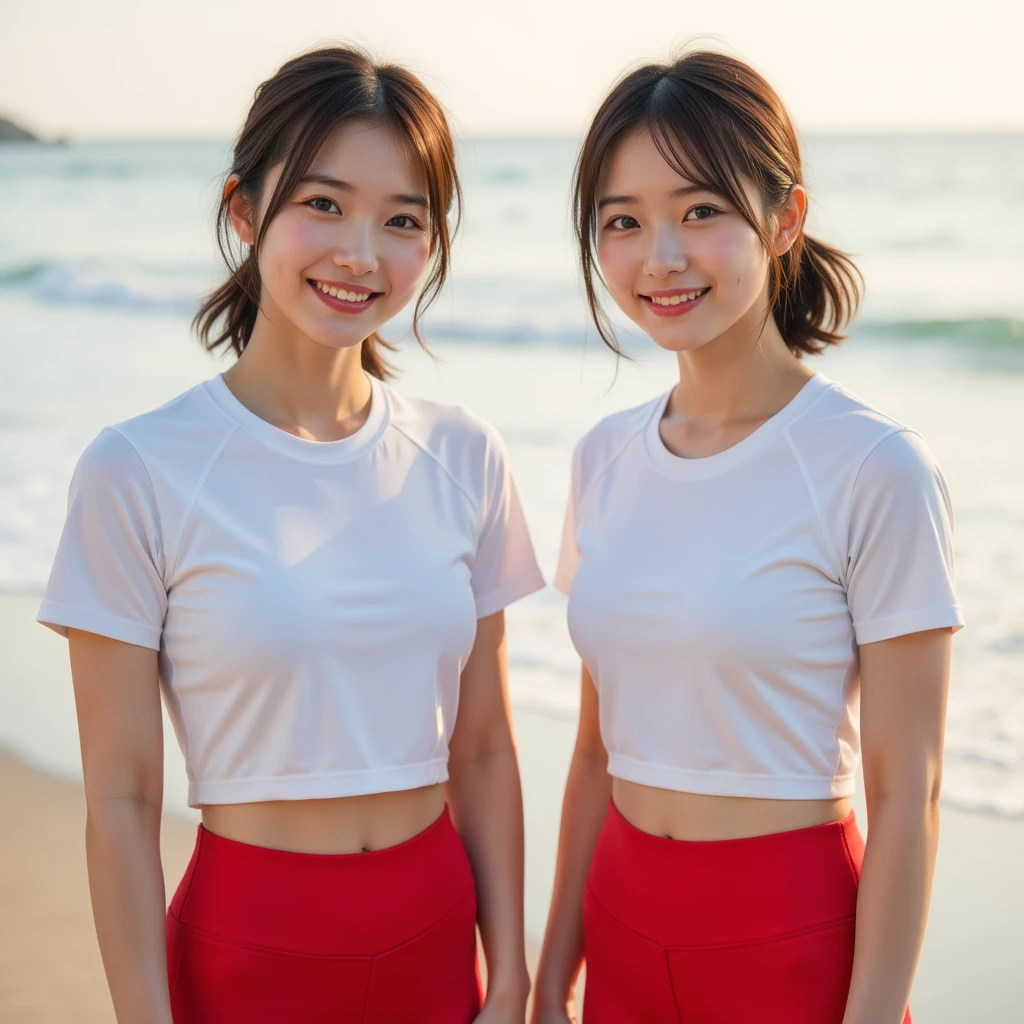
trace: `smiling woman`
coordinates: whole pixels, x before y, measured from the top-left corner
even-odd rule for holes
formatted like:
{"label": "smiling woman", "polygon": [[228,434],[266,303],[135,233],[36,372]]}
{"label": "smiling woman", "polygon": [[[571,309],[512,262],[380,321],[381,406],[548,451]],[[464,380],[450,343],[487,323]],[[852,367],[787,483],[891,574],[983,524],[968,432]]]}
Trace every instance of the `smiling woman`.
{"label": "smiling woman", "polygon": [[[951,504],[944,479],[921,437],[808,368],[804,357],[836,344],[858,301],[858,274],[846,255],[803,233],[807,206],[796,134],[778,95],[754,69],[728,55],[698,51],[630,72],[611,89],[587,133],[576,169],[575,211],[581,262],[592,313],[605,342],[616,348],[594,288],[598,271],[616,305],[660,347],[676,355],[679,382],[649,402],[603,419],[577,444],[555,586],[567,594],[569,631],[583,664],[579,729],[564,804],[557,877],[538,974],[535,1024],[569,1024],[575,974],[586,957],[586,1024],[749,1021],[773,1024],[909,1024],[908,998],[923,931],[937,834],[935,824],[951,633],[963,623],[953,584]],[[866,846],[849,805],[862,748],[870,835]]]}
{"label": "smiling woman", "polygon": [[[449,128],[439,104],[413,75],[337,47],[297,57],[261,86],[237,143],[218,214],[221,245],[233,272],[201,309],[195,324],[207,349],[228,346],[238,357],[232,367],[161,407],[104,430],[82,455],[73,477],[67,519],[38,618],[69,639],[89,814],[87,841],[96,927],[118,1018],[181,1024],[382,1023],[507,1024],[522,1020],[528,984],[523,944],[523,826],[519,779],[508,709],[503,608],[543,586],[500,436],[464,410],[403,395],[388,385],[378,329],[415,298],[418,315],[446,278],[450,246],[448,214],[459,192]],[[194,855],[165,915],[158,838],[162,786],[160,690],[185,754],[190,804],[203,810]],[[476,953],[477,916],[489,975],[483,1008]]]}
{"label": "smiling woman", "polygon": [[[429,261],[431,265],[415,307],[413,327],[419,341],[419,318],[439,292],[448,276],[452,233],[448,216],[462,204],[453,144],[442,108],[416,78],[395,64],[375,68],[367,57],[352,50],[324,49],[293,59],[260,88],[235,146],[218,213],[218,242],[232,275],[201,307],[194,322],[201,340],[211,351],[227,343],[239,355],[249,342],[259,316],[282,314],[287,321],[343,346],[362,343],[362,368],[380,379],[388,376],[378,329],[411,299]],[[345,280],[322,256],[336,242],[355,249],[349,272],[362,280]],[[301,289],[308,289],[333,311],[360,315],[357,322],[326,319],[300,300]],[[292,262],[284,268],[273,257],[278,242]],[[305,256],[312,262],[305,267],[293,263]]]}

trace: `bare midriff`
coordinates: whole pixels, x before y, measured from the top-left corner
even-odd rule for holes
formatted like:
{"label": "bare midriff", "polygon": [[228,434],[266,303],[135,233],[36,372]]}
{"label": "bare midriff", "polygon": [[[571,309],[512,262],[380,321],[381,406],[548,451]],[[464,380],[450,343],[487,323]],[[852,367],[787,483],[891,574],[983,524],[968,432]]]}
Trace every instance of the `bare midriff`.
{"label": "bare midriff", "polygon": [[375,851],[400,844],[429,828],[443,813],[445,804],[444,784],[439,784],[410,790],[334,798],[278,801],[202,806],[203,826],[216,835],[247,844],[293,852],[317,854],[345,854]]}
{"label": "bare midriff", "polygon": [[843,820],[850,813],[851,803],[849,798],[813,800],[788,800],[702,795],[661,789],[614,778],[612,794],[615,805],[626,821],[642,831],[665,838],[690,841],[717,841],[752,837],[791,831]]}

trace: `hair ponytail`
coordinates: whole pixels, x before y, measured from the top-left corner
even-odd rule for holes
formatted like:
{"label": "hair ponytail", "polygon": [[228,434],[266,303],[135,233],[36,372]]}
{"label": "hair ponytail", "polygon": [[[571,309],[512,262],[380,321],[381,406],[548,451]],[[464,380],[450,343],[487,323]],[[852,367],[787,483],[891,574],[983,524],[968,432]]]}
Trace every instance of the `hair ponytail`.
{"label": "hair ponytail", "polygon": [[[365,53],[352,48],[328,47],[293,58],[257,88],[251,108],[234,147],[232,165],[226,179],[238,179],[233,188],[224,188],[216,216],[217,245],[231,276],[205,299],[191,323],[202,345],[210,352],[226,346],[240,356],[251,337],[259,313],[261,285],[257,256],[267,228],[305,174],[328,135],[342,123],[353,120],[390,127],[405,139],[423,168],[427,182],[432,258],[426,281],[414,309],[413,332],[425,349],[418,322],[444,285],[449,270],[452,238],[458,225],[462,194],[455,165],[454,143],[443,108],[416,76],[394,64],[375,64]],[[265,206],[253,245],[241,244],[230,225],[229,204],[235,190],[254,208]],[[364,371],[383,380],[393,374],[382,353],[396,348],[375,332],[362,342],[361,361]],[[263,204],[262,193],[270,168],[284,163],[272,195]],[[450,229],[447,216],[455,206],[455,224]]]}
{"label": "hair ponytail", "polygon": [[773,263],[771,283],[771,310],[780,333],[789,348],[797,353],[820,354],[828,345],[837,345],[846,337],[841,331],[856,313],[863,277],[851,258],[846,254],[816,239],[801,233],[795,245]]}

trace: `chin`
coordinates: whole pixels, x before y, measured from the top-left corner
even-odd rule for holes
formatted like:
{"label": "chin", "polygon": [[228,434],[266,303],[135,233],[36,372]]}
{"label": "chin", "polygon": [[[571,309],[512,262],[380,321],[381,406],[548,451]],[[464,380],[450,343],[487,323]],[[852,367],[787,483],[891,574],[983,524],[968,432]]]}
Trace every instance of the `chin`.
{"label": "chin", "polygon": [[693,351],[703,346],[713,340],[712,336],[706,332],[684,332],[680,331],[666,332],[655,332],[647,331],[649,337],[660,348],[666,351],[676,353]]}

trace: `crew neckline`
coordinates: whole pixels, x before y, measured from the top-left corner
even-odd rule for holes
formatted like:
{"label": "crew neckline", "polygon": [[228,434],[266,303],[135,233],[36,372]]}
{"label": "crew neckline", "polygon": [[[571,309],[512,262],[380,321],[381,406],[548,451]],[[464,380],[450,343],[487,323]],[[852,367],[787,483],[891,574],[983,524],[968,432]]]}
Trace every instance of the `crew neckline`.
{"label": "crew neckline", "polygon": [[205,382],[204,388],[220,409],[250,435],[277,452],[300,461],[325,464],[346,462],[358,457],[374,445],[382,434],[390,419],[390,405],[385,385],[372,375],[366,374],[371,390],[371,405],[366,421],[352,435],[335,441],[319,441],[302,438],[274,425],[255,414],[236,397],[225,382],[221,373]]}
{"label": "crew neckline", "polygon": [[674,386],[656,401],[644,431],[647,452],[657,467],[667,474],[680,479],[706,479],[728,471],[743,463],[759,451],[817,399],[833,383],[816,371],[787,404],[753,431],[735,444],[713,455],[691,458],[676,455],[667,448],[660,435],[660,423]]}

